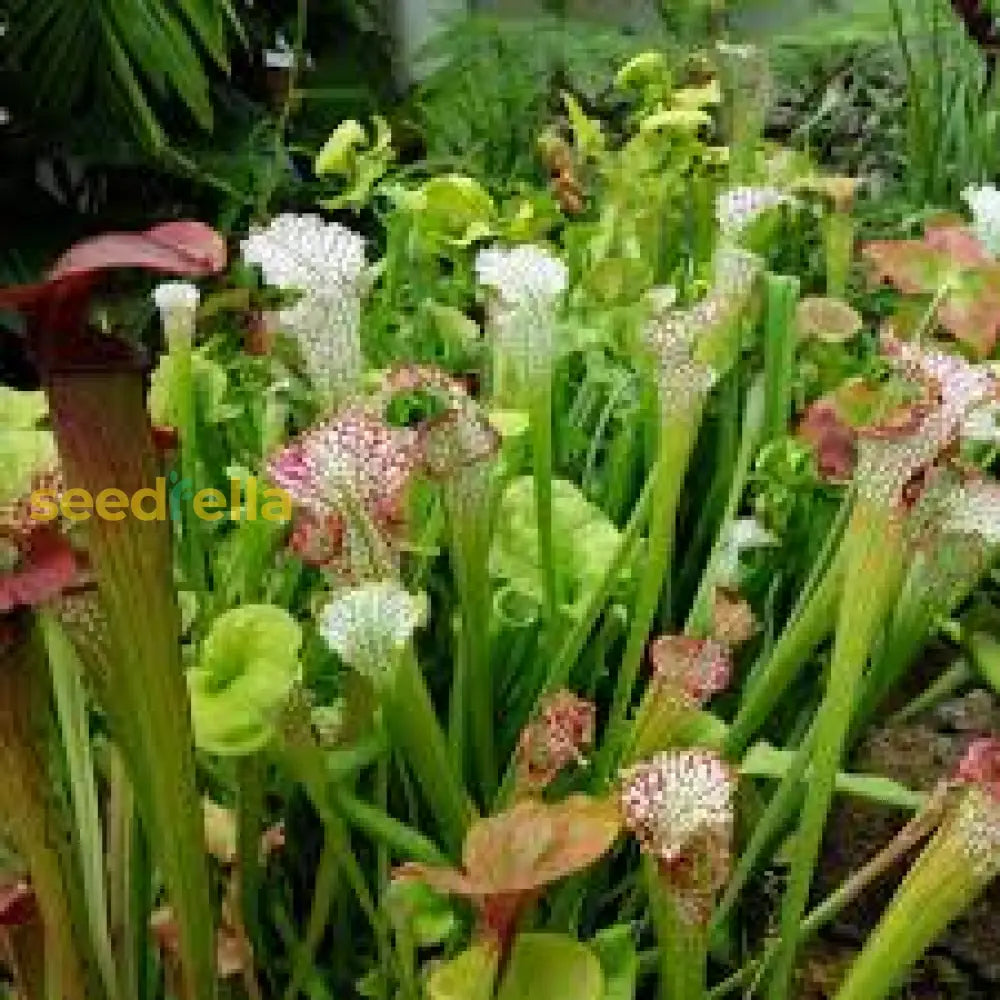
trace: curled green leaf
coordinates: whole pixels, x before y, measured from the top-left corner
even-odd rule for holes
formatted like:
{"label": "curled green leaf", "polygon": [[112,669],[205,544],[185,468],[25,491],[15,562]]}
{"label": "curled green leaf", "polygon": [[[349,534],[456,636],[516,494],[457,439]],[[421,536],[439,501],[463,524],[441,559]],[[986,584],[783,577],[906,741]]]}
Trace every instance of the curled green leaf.
{"label": "curled green leaf", "polygon": [[247,605],[226,611],[216,620],[202,645],[197,665],[187,672],[196,743],[203,750],[222,755],[245,755],[262,749],[273,737],[276,720],[294,687],[302,679],[298,653],[302,640],[301,628],[285,610],[269,605]]}
{"label": "curled green leaf", "polygon": [[484,187],[472,178],[456,174],[448,174],[430,178],[407,202],[416,215],[420,232],[431,243],[442,242],[463,247],[493,234],[496,222],[496,210],[492,199]]}
{"label": "curled green leaf", "polygon": [[357,149],[367,143],[367,137],[363,128],[355,119],[349,119],[340,123],[324,144],[315,160],[314,171],[319,178],[331,174],[343,176],[349,176],[352,172]]}
{"label": "curled green leaf", "polygon": [[[199,350],[191,354],[191,376],[195,395],[198,400],[201,413],[208,422],[216,422],[222,419],[224,398],[228,388],[228,380],[222,367]],[[158,364],[151,377],[148,405],[152,422],[157,425],[177,426],[180,418],[180,406],[177,392],[178,362],[176,354],[166,353],[161,356]]]}

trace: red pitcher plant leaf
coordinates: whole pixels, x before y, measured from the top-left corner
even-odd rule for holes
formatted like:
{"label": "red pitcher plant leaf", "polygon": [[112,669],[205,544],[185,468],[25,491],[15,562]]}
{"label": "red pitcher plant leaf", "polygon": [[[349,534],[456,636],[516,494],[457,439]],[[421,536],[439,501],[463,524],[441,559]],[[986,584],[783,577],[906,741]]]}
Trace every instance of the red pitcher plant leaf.
{"label": "red pitcher plant leaf", "polygon": [[519,786],[528,793],[541,791],[553,781],[562,770],[574,764],[586,765],[585,754],[593,744],[596,724],[596,705],[565,690],[559,690],[546,697],[541,704],[536,718],[529,722],[522,731],[517,748],[517,772]]}
{"label": "red pitcher plant leaf", "polygon": [[502,814],[474,821],[466,837],[461,870],[410,863],[398,868],[396,878],[421,881],[440,892],[468,899],[476,906],[487,925],[502,940],[506,940],[521,906],[545,886],[591,866],[609,850],[620,833],[622,820],[615,802],[575,794],[558,803],[548,804],[536,799],[524,799]]}
{"label": "red pitcher plant leaf", "polygon": [[714,696],[728,687],[732,676],[732,663],[730,651],[726,642],[715,639],[704,639],[679,635],[665,635],[657,638],[650,644],[649,653],[655,683],[675,688],[689,698],[695,706],[706,704]]}
{"label": "red pitcher plant leaf", "polygon": [[504,814],[483,820],[473,825],[467,837],[463,854],[464,869],[481,894],[530,892],[588,867],[606,853],[617,838],[620,830],[620,819],[613,803],[580,795],[574,795],[559,803],[526,802],[518,804]]}
{"label": "red pitcher plant leaf", "polygon": [[67,337],[79,333],[86,324],[90,298],[93,288],[106,272],[119,269],[139,269],[186,277],[202,276],[220,272],[226,265],[227,256],[225,243],[220,234],[205,224],[195,221],[177,221],[162,224],[141,233],[109,233],[81,241],[62,254],[43,282],[0,289],[0,307],[18,311],[38,320],[38,329],[31,331],[33,336],[48,334]]}
{"label": "red pitcher plant leaf", "polygon": [[140,233],[108,233],[77,243],[59,258],[49,274],[49,282],[91,275],[111,269],[138,268],[181,276],[194,277],[219,272],[226,266],[227,250],[223,237],[212,228],[198,221],[184,220],[164,223]]}
{"label": "red pitcher plant leaf", "polygon": [[990,356],[1000,334],[1000,270],[995,265],[990,268],[969,276],[950,294],[939,310],[937,317],[939,324],[959,342],[969,348],[976,359]]}
{"label": "red pitcher plant leaf", "polygon": [[862,257],[868,263],[873,284],[888,283],[905,294],[933,294],[953,269],[950,259],[944,251],[935,249],[918,240],[901,240],[897,241],[876,241],[868,244],[863,248]]}
{"label": "red pitcher plant leaf", "polygon": [[970,229],[947,219],[943,219],[930,223],[925,227],[924,242],[931,249],[945,253],[956,264],[964,268],[974,269],[995,264],[993,258]]}
{"label": "red pitcher plant leaf", "polygon": [[[90,519],[85,526],[87,550],[107,624],[108,650],[99,682],[104,708],[116,737],[128,750],[127,761],[170,903],[178,916],[184,990],[195,1000],[209,1000],[212,992],[211,914],[207,873],[202,852],[192,735],[179,641],[179,618],[174,587],[171,530],[167,521]],[[135,352],[125,342],[93,332],[88,326],[90,293],[107,271],[132,267],[188,277],[218,272],[226,263],[225,244],[217,232],[199,222],[172,222],[138,234],[109,234],[78,243],[59,260],[45,281],[31,286],[0,290],[0,305],[25,313],[27,345],[41,371],[65,482],[94,496],[107,489],[119,489],[129,496],[152,486],[160,468],[149,425],[143,375]]]}
{"label": "red pitcher plant leaf", "polygon": [[835,402],[827,398],[822,398],[813,402],[807,409],[798,427],[798,436],[809,444],[813,450],[819,475],[832,482],[841,483],[849,481],[853,473],[857,459],[857,439],[855,430],[839,416]]}
{"label": "red pitcher plant leaf", "polygon": [[966,753],[957,766],[955,774],[955,780],[962,784],[978,786],[988,792],[994,801],[1000,803],[1000,740],[994,737],[981,737],[972,741],[968,747]]}
{"label": "red pitcher plant leaf", "polygon": [[937,324],[981,358],[991,353],[1000,332],[1000,268],[991,255],[969,228],[949,221],[940,221],[927,226],[922,240],[879,241],[868,244],[863,252],[875,284],[886,282],[905,294],[935,294],[948,285],[947,293],[934,318]]}
{"label": "red pitcher plant leaf", "polygon": [[37,905],[34,893],[29,883],[25,878],[5,883],[0,883],[0,928],[18,927],[33,921],[38,917]]}
{"label": "red pitcher plant leaf", "polygon": [[19,607],[35,607],[57,597],[78,579],[81,565],[77,555],[65,537],[54,530],[45,529],[33,531],[17,566],[11,571],[0,574],[0,615]]}

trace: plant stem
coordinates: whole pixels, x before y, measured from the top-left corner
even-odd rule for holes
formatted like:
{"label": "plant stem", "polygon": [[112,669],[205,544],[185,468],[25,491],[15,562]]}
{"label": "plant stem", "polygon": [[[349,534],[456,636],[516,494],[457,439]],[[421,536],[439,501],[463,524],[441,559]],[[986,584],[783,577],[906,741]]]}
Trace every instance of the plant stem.
{"label": "plant stem", "polygon": [[344,877],[367,920],[374,936],[381,962],[386,963],[391,952],[390,938],[386,922],[371,894],[363,868],[352,850],[348,828],[335,808],[322,751],[304,726],[295,727],[290,724],[283,749],[285,759],[313,805],[323,824],[325,840],[324,851],[328,848],[332,856],[332,862]]}
{"label": "plant stem", "polygon": [[240,896],[239,904],[242,911],[243,922],[252,946],[258,947],[261,940],[261,928],[259,916],[259,895],[261,879],[261,840],[265,801],[264,764],[259,754],[238,758],[237,769],[237,848]]}
{"label": "plant stem", "polygon": [[[88,550],[108,626],[110,650],[101,675],[93,677],[116,734],[123,743],[147,832],[161,869],[180,932],[180,953],[184,985],[193,1000],[212,1000],[215,993],[213,921],[204,851],[202,814],[197,787],[188,696],[180,655],[178,611],[174,587],[171,539],[167,522],[126,517],[119,522],[93,517],[86,523]],[[141,371],[124,365],[110,371],[54,371],[49,374],[47,387],[53,424],[67,481],[95,496],[111,486],[130,496],[151,487],[157,474]]]}
{"label": "plant stem", "polygon": [[[189,328],[177,334],[170,327],[188,320],[168,315],[166,321],[169,350],[174,363],[174,376],[171,390],[177,409],[181,482],[188,487],[192,498],[199,488],[199,470],[197,428],[191,333]],[[180,511],[181,541],[185,557],[186,583],[193,589],[205,592],[205,557],[200,544],[201,523],[194,514],[193,507],[185,504]]]}
{"label": "plant stem", "polygon": [[812,751],[812,768],[801,819],[795,839],[789,881],[783,901],[779,952],[768,992],[769,1000],[787,1000],[794,966],[799,924],[805,910],[840,760],[845,745],[864,666],[876,634],[898,590],[903,560],[902,526],[891,511],[875,504],[858,503],[845,538],[846,555],[845,580],[850,582],[843,593],[826,694],[818,712]]}
{"label": "plant stem", "polygon": [[600,782],[606,781],[613,768],[625,735],[628,709],[664,582],[668,578],[678,501],[700,423],[701,406],[692,411],[673,414],[673,419],[661,425],[659,448],[652,502],[652,512],[655,516],[649,534],[645,569],[639,581],[633,616],[620,667],[611,707],[605,744],[595,769],[595,779]]}
{"label": "plant stem", "polygon": [[812,743],[812,730],[796,750],[791,763],[779,782],[763,814],[755,825],[749,841],[741,852],[721,898],[718,903],[712,917],[712,930],[721,928],[729,916],[753,873],[764,855],[776,842],[782,831],[795,812],[802,795],[802,782],[808,767]]}
{"label": "plant stem", "polygon": [[559,595],[553,532],[553,501],[552,484],[554,463],[552,433],[552,371],[546,366],[545,371],[536,375],[530,386],[530,418],[532,441],[534,485],[539,545],[539,554],[543,587],[543,610],[546,629],[549,634],[557,622]]}
{"label": "plant stem", "polygon": [[646,482],[629,520],[621,533],[617,547],[598,586],[591,592],[581,614],[574,622],[552,662],[543,689],[543,693],[551,693],[564,686],[610,596],[615,584],[634,555],[653,504],[654,494],[659,475],[655,467]]}
{"label": "plant stem", "polygon": [[786,433],[792,407],[792,384],[797,333],[795,321],[795,307],[799,292],[798,279],[780,275],[766,274],[765,278],[766,318],[764,345],[764,365],[765,407],[763,440],[767,442],[783,437]]}
{"label": "plant stem", "polygon": [[976,677],[967,659],[959,658],[943,672],[922,692],[889,718],[888,722],[892,725],[903,724],[928,711],[954,695],[962,688],[972,683]]}
{"label": "plant stem", "polygon": [[[806,916],[799,928],[799,944],[805,943],[861,896],[870,884],[882,877],[931,833],[941,817],[942,798],[935,797],[876,855],[861,868],[844,881],[836,890]],[[770,968],[778,952],[778,941],[772,941],[761,958],[750,962],[708,993],[708,1000],[715,1000],[760,981]]]}
{"label": "plant stem", "polygon": [[74,816],[74,833],[78,852],[91,941],[107,997],[111,1000],[118,995],[108,922],[108,911],[104,877],[104,851],[85,691],[82,682],[81,667],[72,644],[51,614],[42,613],[39,622],[47,650],[57,715],[61,731],[71,789],[70,800]]}
{"label": "plant stem", "polygon": [[844,557],[842,549],[829,566],[821,581],[801,611],[785,629],[763,667],[745,688],[737,715],[730,728],[726,743],[726,756],[734,761],[740,757],[771,712],[779,698],[786,692],[809,657],[833,628],[844,576]]}
{"label": "plant stem", "polygon": [[469,799],[451,764],[445,739],[419,667],[410,649],[401,652],[390,682],[382,692],[382,708],[393,743],[402,753],[421,788],[452,857],[459,856],[467,828],[473,816]]}
{"label": "plant stem", "polygon": [[473,747],[483,801],[489,801],[495,793],[497,766],[495,757],[494,712],[495,681],[492,670],[490,641],[491,585],[488,567],[491,519],[489,482],[480,481],[480,469],[471,466],[468,478],[460,474],[446,486],[446,502],[452,527],[452,549],[457,587],[462,611],[461,648],[454,667],[449,744],[456,773],[463,774],[466,724],[472,722],[471,742]]}
{"label": "plant stem", "polygon": [[826,256],[826,270],[827,296],[842,298],[846,295],[854,244],[854,222],[851,212],[837,209],[825,219],[824,237]]}
{"label": "plant stem", "polygon": [[882,1000],[897,989],[908,970],[954,919],[975,902],[990,880],[970,857],[965,839],[969,834],[954,832],[955,817],[948,817],[911,868],[882,918],[848,972],[836,996],[836,1000]]}
{"label": "plant stem", "polygon": [[338,874],[336,842],[327,834],[324,841],[314,881],[314,891],[307,926],[305,940],[298,949],[294,960],[291,978],[284,994],[284,1000],[296,1000],[314,965],[316,953],[324,935],[337,891]]}
{"label": "plant stem", "polygon": [[107,829],[107,870],[110,932],[118,975],[120,996],[142,998],[145,994],[144,957],[146,953],[146,924],[149,906],[143,904],[149,891],[149,873],[144,868],[144,858],[134,796],[120,750],[112,745],[108,750],[107,789],[108,808]]}
{"label": "plant stem", "polygon": [[20,856],[28,870],[35,900],[44,928],[47,988],[61,1000],[89,1000],[103,996],[102,984],[89,946],[87,896],[74,856],[68,825],[50,788],[47,760],[49,752],[49,688],[43,646],[34,628],[24,627],[25,634],[2,648],[3,658],[0,674],[0,814],[3,818],[4,838]]}
{"label": "plant stem", "polygon": [[660,951],[659,1000],[704,1000],[706,988],[708,937],[706,928],[685,916],[665,885],[654,862],[644,858],[644,867],[651,909]]}
{"label": "plant stem", "polygon": [[740,505],[763,429],[765,395],[762,381],[757,377],[748,390],[740,445],[726,506],[717,532],[716,539],[708,559],[685,625],[685,634],[701,636],[708,635],[712,593],[717,581],[719,558]]}
{"label": "plant stem", "polygon": [[[972,549],[959,552],[918,552],[911,564],[879,654],[873,662],[860,700],[853,727],[855,733],[862,731],[930,639],[939,616],[948,614],[965,600],[982,574],[984,567],[980,558]],[[955,562],[947,562],[953,555]]]}
{"label": "plant stem", "polygon": [[435,845],[418,831],[358,798],[343,786],[337,786],[332,793],[334,806],[347,820],[377,842],[391,847],[403,858],[432,865],[448,865],[448,859]]}

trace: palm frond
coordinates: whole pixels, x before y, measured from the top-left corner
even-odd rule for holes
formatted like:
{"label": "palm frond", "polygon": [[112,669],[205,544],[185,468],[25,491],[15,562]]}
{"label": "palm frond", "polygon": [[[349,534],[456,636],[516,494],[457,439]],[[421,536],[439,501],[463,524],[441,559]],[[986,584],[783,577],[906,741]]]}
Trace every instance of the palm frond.
{"label": "palm frond", "polygon": [[199,127],[210,130],[214,121],[210,99],[210,68],[228,70],[230,38],[239,31],[235,10],[228,0],[65,0],[14,0],[10,16],[10,35],[19,71],[33,84],[32,102],[48,117],[68,120],[99,101],[120,108],[136,138],[155,149],[166,141],[157,109],[172,99],[179,100]]}

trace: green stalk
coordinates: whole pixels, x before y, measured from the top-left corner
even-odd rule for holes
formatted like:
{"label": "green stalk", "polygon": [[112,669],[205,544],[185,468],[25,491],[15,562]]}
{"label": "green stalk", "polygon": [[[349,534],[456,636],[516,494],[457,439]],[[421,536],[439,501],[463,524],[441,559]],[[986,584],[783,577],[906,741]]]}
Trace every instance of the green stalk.
{"label": "green stalk", "polygon": [[389,846],[403,859],[439,866],[448,866],[448,859],[433,843],[418,831],[389,815],[384,811],[358,798],[343,786],[337,786],[332,793],[333,805],[349,823],[356,827],[377,843]]}
{"label": "green stalk", "polygon": [[734,761],[740,757],[812,654],[833,628],[844,578],[845,557],[842,549],[836,556],[803,608],[785,629],[764,665],[745,688],[739,710],[730,728],[726,743],[726,756]]}
{"label": "green stalk", "polygon": [[639,581],[634,611],[612,701],[605,744],[595,769],[595,778],[601,782],[606,781],[612,770],[626,734],[628,710],[664,582],[668,578],[674,535],[676,510],[688,465],[700,425],[701,407],[696,407],[690,412],[674,414],[673,419],[661,426],[658,458],[652,503],[655,518],[650,529],[645,569]]}
{"label": "green stalk", "polygon": [[793,817],[801,801],[803,788],[802,782],[808,768],[812,746],[812,730],[796,750],[788,769],[781,778],[764,811],[754,828],[749,840],[736,860],[736,864],[713,914],[711,924],[713,931],[722,928],[735,906],[748,882],[764,856],[777,842],[788,821]]}
{"label": "green stalk", "polygon": [[764,424],[765,396],[763,384],[759,376],[748,389],[740,445],[726,506],[717,532],[716,539],[708,559],[685,626],[685,634],[702,636],[707,635],[710,628],[711,598],[717,582],[719,557],[724,547],[726,538],[740,506],[755,456],[757,452]]}
{"label": "green stalk", "polygon": [[634,557],[653,503],[656,486],[659,480],[658,467],[654,467],[642,491],[630,518],[621,533],[617,547],[609,562],[598,586],[590,593],[582,612],[575,620],[551,664],[543,689],[543,693],[551,693],[566,685],[572,671],[624,568]]}
{"label": "green stalk", "polygon": [[237,759],[237,851],[240,880],[241,905],[243,921],[252,945],[258,947],[261,940],[261,926],[259,912],[259,896],[261,884],[261,836],[263,829],[265,801],[264,763],[260,755],[252,754]]}
{"label": "green stalk", "polygon": [[[180,467],[182,479],[191,491],[191,497],[199,488],[199,469],[191,333],[189,328],[174,331],[170,327],[186,322],[183,318],[173,317],[168,313],[166,318],[168,346],[174,363],[174,377],[170,392],[174,398],[178,422]],[[184,505],[181,512],[182,546],[185,556],[188,584],[195,589],[205,590],[205,565],[199,532],[201,526],[190,505]]]}
{"label": "green stalk", "polygon": [[473,814],[468,797],[451,765],[446,742],[422,675],[412,651],[407,649],[400,653],[390,681],[382,691],[381,706],[393,744],[407,761],[428,803],[451,856],[458,858]]}
{"label": "green stalk", "polygon": [[974,684],[975,674],[969,662],[964,658],[959,658],[936,678],[930,685],[898,711],[893,713],[888,720],[890,725],[902,725],[929,711],[947,699],[955,696],[960,690]]}
{"label": "green stalk", "polygon": [[[469,702],[471,697],[468,691],[468,649],[470,642],[465,634],[466,626],[464,622],[460,626],[462,631],[454,653],[448,713],[448,749],[452,768],[455,773],[464,776],[466,772],[466,756],[468,719],[471,714]],[[461,579],[457,579],[457,586],[462,589]],[[456,578],[460,575],[456,564]]]}
{"label": "green stalk", "polygon": [[[982,865],[983,859],[973,857],[957,816],[951,816],[943,825],[910,870],[875,930],[869,937],[864,948],[850,969],[836,996],[836,1000],[880,1000],[896,991],[908,971],[949,925],[979,897],[996,873],[996,859],[992,857]],[[985,792],[975,789],[971,794],[986,796]],[[995,813],[995,803],[985,807]]]}
{"label": "green stalk", "polygon": [[307,924],[305,941],[295,951],[291,978],[284,994],[284,1000],[297,1000],[315,965],[315,957],[326,930],[336,894],[339,872],[337,861],[337,843],[326,833],[314,881],[313,897]]}
{"label": "green stalk", "polygon": [[644,858],[644,867],[651,910],[659,944],[660,959],[659,1000],[704,1000],[707,986],[708,933],[705,927],[685,916],[663,881],[654,862]]}
{"label": "green stalk", "polygon": [[797,333],[795,321],[795,308],[799,293],[799,281],[794,278],[780,275],[766,274],[765,279],[766,317],[764,345],[764,380],[765,388],[764,441],[771,441],[785,436],[792,409],[792,384]]}
{"label": "green stalk", "polygon": [[[940,801],[931,801],[901,830],[885,848],[847,879],[829,896],[809,913],[799,928],[799,945],[806,943],[860,897],[869,885],[884,875],[928,836],[940,820]],[[778,952],[779,941],[772,941],[767,947],[762,957],[752,961],[707,993],[708,1000],[717,1000],[739,990],[753,991],[770,969]]]}
{"label": "green stalk", "polygon": [[[203,839],[202,815],[196,781],[188,696],[180,657],[179,619],[173,582],[171,540],[168,522],[126,516],[117,522],[93,516],[86,524],[88,550],[107,621],[111,654],[98,681],[114,729],[122,738],[147,830],[179,926],[179,951],[185,988],[191,1000],[212,1000],[216,987],[212,922]],[[155,483],[156,462],[145,405],[142,373],[124,367],[118,370],[50,372],[48,390],[53,425],[63,462],[66,482],[94,496],[115,487],[130,497]]]}
{"label": "green stalk", "polygon": [[824,238],[826,257],[826,270],[827,296],[842,298],[846,295],[853,253],[855,230],[854,221],[851,212],[837,209],[825,219]]}
{"label": "green stalk", "polygon": [[[461,650],[455,661],[452,693],[450,746],[455,773],[463,773],[466,722],[472,723],[471,738],[483,800],[488,802],[495,794],[497,770],[495,755],[494,692],[490,642],[491,584],[488,570],[490,521],[488,484],[477,480],[482,469],[469,467],[469,482],[460,472],[455,480],[446,485],[446,501],[452,528],[452,549],[457,587],[462,611]],[[482,490],[482,503],[473,502]]]}
{"label": "green stalk", "polygon": [[[713,916],[712,923],[713,929],[721,928],[729,916],[753,873],[759,868],[763,857],[778,842],[787,825],[800,808],[805,786],[805,778],[810,762],[816,727],[815,722],[795,751],[780,751],[782,770],[772,776],[778,777],[778,784],[756,824],[748,842],[743,848]],[[853,790],[849,775],[837,775],[834,783],[839,790],[849,793]],[[893,803],[908,808],[918,808],[919,796],[910,800]]]}
{"label": "green stalk", "polygon": [[0,775],[0,833],[26,863],[44,928],[47,990],[60,1000],[95,1000],[103,995],[100,975],[88,944],[90,940],[85,890],[70,846],[71,834],[49,786],[49,692],[43,649],[37,635],[27,631],[11,648],[3,648],[0,666]]}
{"label": "green stalk", "polygon": [[790,875],[782,906],[781,943],[768,993],[769,1000],[787,1000],[794,967],[799,925],[806,907],[840,759],[845,746],[864,667],[879,627],[897,594],[902,573],[903,555],[902,527],[891,511],[875,505],[859,503],[847,531],[845,579],[849,584],[843,592],[826,693],[818,713],[812,755],[812,768],[799,828],[795,837]]}
{"label": "green stalk", "polygon": [[857,711],[853,731],[861,732],[928,642],[939,618],[948,614],[966,599],[983,573],[984,561],[976,546],[936,552],[931,554],[919,553],[910,566],[901,595],[894,612],[878,657],[874,660]]}
{"label": "green stalk", "polygon": [[107,784],[108,788],[107,825],[108,848],[107,853],[109,918],[121,997],[143,998],[145,978],[141,971],[146,950],[146,924],[149,906],[144,904],[150,880],[148,871],[144,871],[135,800],[121,752],[113,745],[108,751]]}
{"label": "green stalk", "polygon": [[81,677],[81,665],[72,644],[53,617],[46,613],[39,616],[40,628],[47,650],[57,716],[61,731],[70,784],[70,802],[74,816],[74,832],[81,870],[91,941],[106,995],[111,1000],[118,995],[108,922],[108,910],[104,876],[104,848],[90,736],[86,696]]}
{"label": "green stalk", "polygon": [[530,420],[532,440],[534,487],[539,541],[539,553],[543,586],[543,610],[546,629],[550,632],[555,626],[558,613],[558,578],[553,539],[553,497],[552,484],[554,463],[552,433],[552,373],[547,365],[545,371],[534,376],[530,386]]}
{"label": "green stalk", "polygon": [[854,489],[852,485],[844,494],[835,516],[830,525],[819,552],[815,558],[790,615],[790,621],[794,622],[799,618],[807,604],[813,597],[839,552],[848,523],[849,524],[854,502]]}
{"label": "green stalk", "polygon": [[328,848],[331,854],[331,861],[350,887],[375,937],[380,957],[386,961],[391,950],[386,922],[372,896],[363,870],[351,847],[349,831],[344,821],[333,805],[333,797],[322,750],[298,719],[290,717],[283,747],[284,760],[309,798],[323,825],[325,841],[324,852]]}

